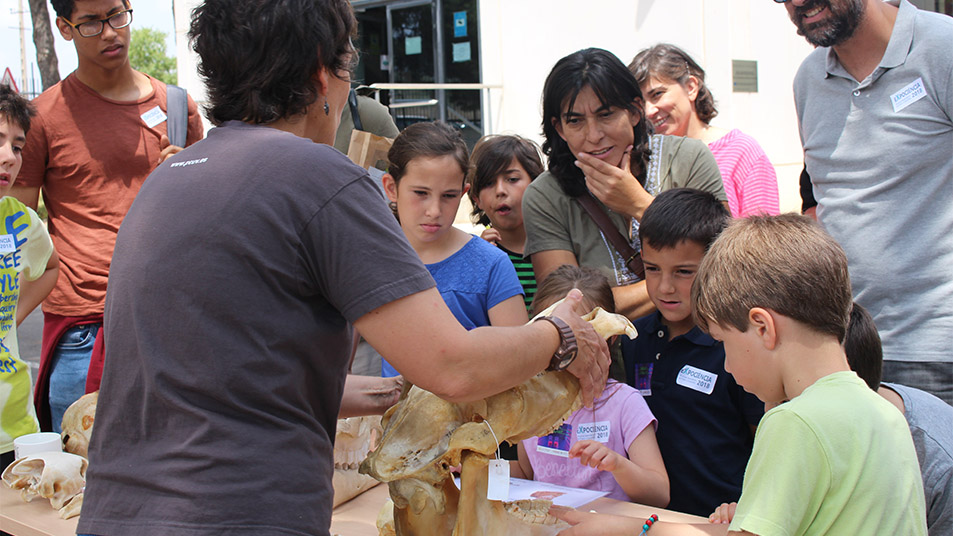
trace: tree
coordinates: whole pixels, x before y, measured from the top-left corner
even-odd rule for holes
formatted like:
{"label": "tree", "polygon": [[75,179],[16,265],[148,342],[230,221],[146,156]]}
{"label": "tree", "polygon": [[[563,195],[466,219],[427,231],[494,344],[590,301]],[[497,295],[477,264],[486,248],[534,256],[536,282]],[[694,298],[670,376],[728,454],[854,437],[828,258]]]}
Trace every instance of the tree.
{"label": "tree", "polygon": [[130,63],[133,68],[168,84],[175,84],[177,80],[177,68],[176,59],[166,55],[166,33],[150,27],[132,29],[129,56]]}
{"label": "tree", "polygon": [[[46,0],[29,0],[33,30],[33,39],[36,51],[37,63],[40,71],[43,91],[60,81],[58,62],[55,50],[49,12]],[[26,85],[25,79],[22,84]]]}

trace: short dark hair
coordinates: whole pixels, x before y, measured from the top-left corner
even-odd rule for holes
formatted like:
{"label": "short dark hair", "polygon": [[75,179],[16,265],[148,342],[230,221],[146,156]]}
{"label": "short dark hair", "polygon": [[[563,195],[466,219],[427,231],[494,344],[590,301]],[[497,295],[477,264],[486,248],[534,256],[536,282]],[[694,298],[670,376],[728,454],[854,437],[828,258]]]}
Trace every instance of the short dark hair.
{"label": "short dark hair", "polygon": [[9,122],[17,125],[23,130],[25,135],[29,131],[31,124],[31,118],[36,115],[35,109],[31,103],[11,87],[5,84],[0,84],[0,116]]}
{"label": "short dark hair", "polygon": [[671,248],[686,240],[699,244],[706,250],[731,220],[731,215],[727,208],[712,193],[690,188],[675,188],[663,192],[657,196],[645,211],[639,227],[639,239],[656,249]]}
{"label": "short dark hair", "polygon": [[882,379],[883,363],[883,354],[880,336],[873,319],[865,308],[854,302],[852,307],[843,345],[850,368],[875,391],[879,388]]}
{"label": "short dark hair", "polygon": [[525,138],[515,135],[490,135],[483,138],[477,142],[471,155],[471,163],[468,175],[469,188],[468,195],[473,205],[471,214],[477,223],[484,225],[489,225],[490,221],[483,210],[478,207],[475,202],[482,190],[493,185],[496,178],[507,169],[515,157],[532,181],[543,172],[543,168],[539,147],[533,142]]}
{"label": "short dark hair", "polygon": [[303,114],[319,97],[313,76],[324,68],[335,76],[350,69],[354,49],[350,42],[357,26],[349,0],[207,0],[193,10],[189,37],[192,48],[200,57],[198,71],[205,81],[209,103],[206,107],[208,118],[215,126],[232,119],[254,124],[263,124]]}
{"label": "short dark hair", "polygon": [[628,66],[640,86],[646,83],[653,76],[660,76],[676,82],[685,88],[690,77],[694,76],[698,81],[699,87],[695,102],[695,113],[703,123],[708,124],[718,114],[713,95],[705,83],[705,72],[685,51],[674,45],[668,44],[658,44],[650,48],[640,51]]}
{"label": "short dark hair", "polygon": [[[75,8],[75,0],[51,0],[51,3],[57,16],[69,20]],[[128,9],[130,5],[128,0],[122,0],[122,4]]]}
{"label": "short dark hair", "polygon": [[584,175],[575,164],[577,158],[557,131],[554,122],[560,122],[564,104],[571,108],[578,94],[587,87],[591,88],[602,104],[623,109],[642,118],[634,128],[634,140],[631,154],[630,167],[639,166],[638,180],[645,182],[647,161],[651,153],[640,88],[631,73],[613,53],[598,48],[588,48],[571,54],[559,60],[548,75],[543,88],[543,114],[542,127],[545,140],[542,148],[549,160],[549,168],[566,194],[574,198],[587,193]]}
{"label": "short dark hair", "polygon": [[444,122],[435,121],[415,123],[405,128],[395,139],[388,153],[388,159],[389,163],[388,172],[394,179],[396,184],[402,178],[406,171],[407,166],[414,158],[452,156],[460,167],[465,181],[469,163],[469,154],[466,144],[458,131]]}

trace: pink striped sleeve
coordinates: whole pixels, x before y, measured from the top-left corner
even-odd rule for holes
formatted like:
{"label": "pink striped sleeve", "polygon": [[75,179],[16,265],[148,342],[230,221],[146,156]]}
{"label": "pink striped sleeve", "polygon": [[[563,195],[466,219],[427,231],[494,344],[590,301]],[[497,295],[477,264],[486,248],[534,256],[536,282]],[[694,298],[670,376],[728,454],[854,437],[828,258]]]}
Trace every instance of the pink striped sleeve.
{"label": "pink striped sleeve", "polygon": [[758,213],[779,214],[779,196],[776,172],[773,166],[756,140],[734,128],[727,134],[709,145],[718,165],[722,178],[731,213],[735,217],[744,217]]}

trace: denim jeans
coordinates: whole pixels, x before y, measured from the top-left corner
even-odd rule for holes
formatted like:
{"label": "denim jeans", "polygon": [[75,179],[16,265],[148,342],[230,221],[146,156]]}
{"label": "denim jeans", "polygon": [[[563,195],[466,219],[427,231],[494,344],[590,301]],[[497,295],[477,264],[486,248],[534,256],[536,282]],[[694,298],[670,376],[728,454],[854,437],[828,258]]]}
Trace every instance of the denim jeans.
{"label": "denim jeans", "polygon": [[60,433],[63,415],[68,407],[85,393],[87,373],[96,336],[101,328],[102,324],[97,323],[75,326],[65,331],[53,352],[49,388],[49,400],[53,431]]}

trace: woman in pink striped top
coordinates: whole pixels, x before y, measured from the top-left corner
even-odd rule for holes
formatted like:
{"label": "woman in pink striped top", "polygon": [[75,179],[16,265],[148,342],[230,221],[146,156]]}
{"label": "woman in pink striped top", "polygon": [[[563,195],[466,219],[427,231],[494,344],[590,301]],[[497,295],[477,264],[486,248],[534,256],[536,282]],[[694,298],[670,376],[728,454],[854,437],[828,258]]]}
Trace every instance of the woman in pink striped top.
{"label": "woman in pink striped top", "polygon": [[717,162],[732,215],[738,218],[760,213],[779,214],[779,195],[775,169],[758,143],[751,137],[736,129],[727,130],[709,125],[717,113],[712,95],[704,82],[705,73],[689,55],[674,45],[659,44],[638,53],[629,65],[639,84],[645,99],[646,116],[658,134],[683,136],[699,139],[707,143]]}

